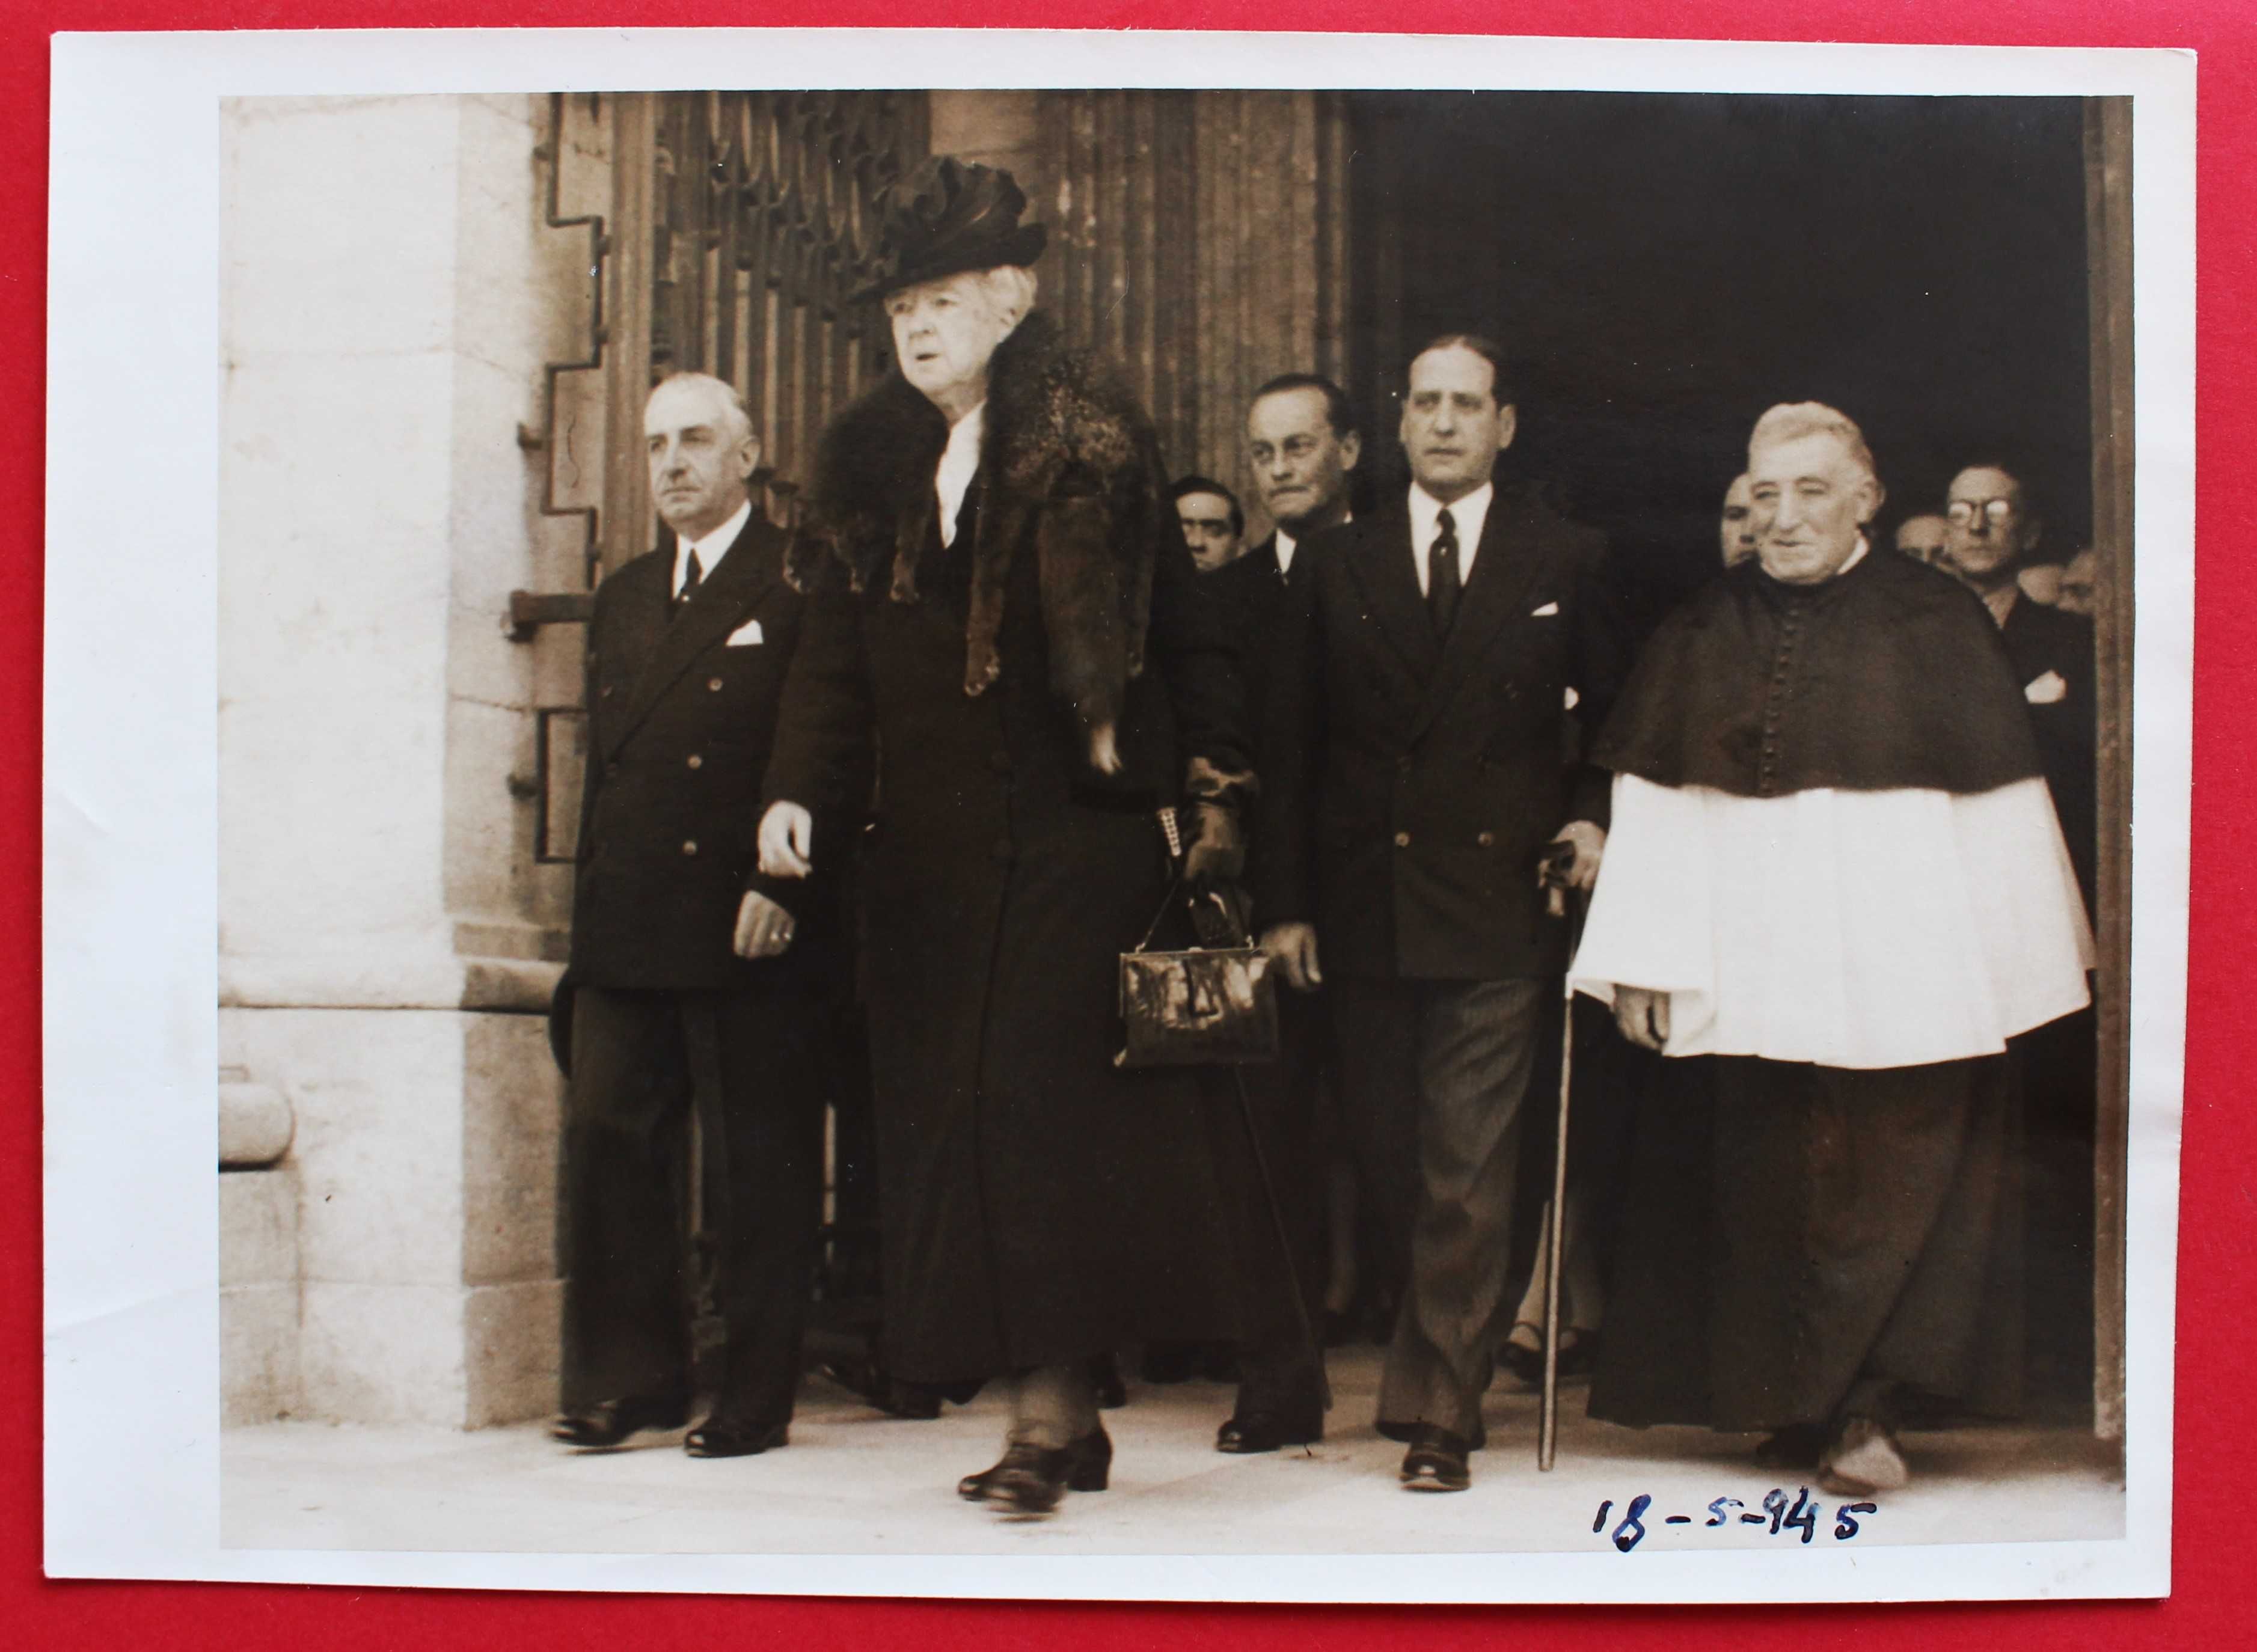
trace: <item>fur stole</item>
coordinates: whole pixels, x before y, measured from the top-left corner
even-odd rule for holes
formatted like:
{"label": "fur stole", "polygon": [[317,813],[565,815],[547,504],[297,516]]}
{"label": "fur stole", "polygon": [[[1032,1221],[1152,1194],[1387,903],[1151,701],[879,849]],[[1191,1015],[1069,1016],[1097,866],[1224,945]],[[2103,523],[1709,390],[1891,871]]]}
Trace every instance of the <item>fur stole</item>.
{"label": "fur stole", "polygon": [[[964,688],[976,696],[1001,674],[997,640],[1014,558],[1035,554],[1052,686],[1089,729],[1117,721],[1129,681],[1142,673],[1155,558],[1167,524],[1164,475],[1153,428],[1121,372],[1098,357],[1062,346],[1055,322],[1033,313],[994,351],[979,465],[984,492],[972,554]],[[841,575],[857,594],[882,582],[891,601],[920,601],[916,567],[935,508],[934,476],[948,435],[942,413],[895,371],[836,418],[817,448],[808,517],[787,561],[789,581],[804,592]]]}

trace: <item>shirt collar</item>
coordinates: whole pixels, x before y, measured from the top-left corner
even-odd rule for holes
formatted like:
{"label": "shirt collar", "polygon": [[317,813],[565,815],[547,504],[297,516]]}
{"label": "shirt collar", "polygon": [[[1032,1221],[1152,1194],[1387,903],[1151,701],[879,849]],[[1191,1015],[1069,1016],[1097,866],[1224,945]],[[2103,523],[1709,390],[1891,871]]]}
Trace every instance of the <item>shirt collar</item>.
{"label": "shirt collar", "polygon": [[[1293,559],[1298,550],[1298,540],[1280,525],[1275,527],[1275,554],[1280,575],[1289,574]],[[1344,513],[1341,519],[1342,525],[1353,520],[1353,511]]]}
{"label": "shirt collar", "polygon": [[[1487,514],[1494,498],[1494,482],[1485,482],[1482,486],[1448,505],[1457,540],[1465,556],[1479,545]],[[1408,492],[1413,545],[1422,554],[1436,536],[1440,512],[1446,507],[1414,481]]]}
{"label": "shirt collar", "polygon": [[696,540],[677,540],[671,589],[677,595],[681,592],[689,556],[694,549],[700,565],[701,581],[711,577],[747,524],[752,514],[749,497],[725,521],[710,533]]}

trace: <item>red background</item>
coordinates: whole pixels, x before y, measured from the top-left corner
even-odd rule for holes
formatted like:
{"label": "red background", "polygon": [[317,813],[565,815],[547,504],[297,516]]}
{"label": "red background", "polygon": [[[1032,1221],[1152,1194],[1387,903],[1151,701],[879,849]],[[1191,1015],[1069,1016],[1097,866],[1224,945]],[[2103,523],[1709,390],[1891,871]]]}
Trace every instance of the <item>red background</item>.
{"label": "red background", "polygon": [[[2257,635],[2252,495],[2240,478],[2257,461],[2257,9],[2240,0],[1523,0],[1508,10],[1480,0],[1394,0],[1383,11],[1342,0],[1307,0],[1289,13],[1250,0],[785,0],[763,7],[529,0],[314,0],[237,5],[214,0],[15,0],[0,23],[0,411],[13,438],[0,446],[0,547],[17,576],[0,586],[0,989],[8,1012],[0,1028],[0,1616],[18,1645],[365,1648],[509,1642],[695,1647],[715,1641],[946,1648],[1069,1643],[1092,1648],[1328,1648],[1410,1636],[1440,1652],[1538,1634],[1551,1645],[1706,1648],[1857,1636],[1860,1646],[2126,1648],[2257,1645],[2249,1579],[2257,1567],[2242,1520],[2257,1444],[2241,1408],[2257,1401],[2244,1324],[2257,1270],[2257,1205],[2246,1162],[2257,1155],[2257,1121],[2233,1086],[2248,1044],[2233,985],[2257,957],[2257,900],[2239,821],[2257,804],[2246,688]],[[274,1586],[46,1582],[40,1573],[39,810],[49,32],[327,26],[930,25],[1356,29],[1379,23],[1415,32],[2192,48],[2199,53],[2198,581],[2192,915],[2178,1317],[2175,1594],[2169,1601],[1792,1608],[1458,1608],[1116,1606],[480,1593]]]}

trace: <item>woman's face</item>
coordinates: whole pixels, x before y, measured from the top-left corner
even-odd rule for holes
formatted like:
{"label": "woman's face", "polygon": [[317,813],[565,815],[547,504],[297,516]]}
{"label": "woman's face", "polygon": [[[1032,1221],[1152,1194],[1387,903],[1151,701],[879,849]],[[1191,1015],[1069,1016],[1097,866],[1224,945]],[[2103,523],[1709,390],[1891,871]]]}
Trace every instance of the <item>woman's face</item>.
{"label": "woman's face", "polygon": [[965,411],[984,398],[986,373],[992,354],[1015,323],[998,301],[982,272],[966,272],[904,288],[885,299],[898,362],[908,382],[937,404],[961,403],[951,412]]}

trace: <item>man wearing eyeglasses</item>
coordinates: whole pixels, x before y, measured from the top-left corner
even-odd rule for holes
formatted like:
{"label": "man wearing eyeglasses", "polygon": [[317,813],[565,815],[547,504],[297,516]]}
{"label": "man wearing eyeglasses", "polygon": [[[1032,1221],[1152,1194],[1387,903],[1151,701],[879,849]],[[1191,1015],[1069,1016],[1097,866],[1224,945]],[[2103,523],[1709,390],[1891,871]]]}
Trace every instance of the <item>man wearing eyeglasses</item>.
{"label": "man wearing eyeglasses", "polygon": [[[2040,758],[2088,913],[2094,911],[2097,815],[2095,634],[2089,618],[2038,603],[2021,590],[2016,575],[2039,540],[2043,523],[2020,473],[1989,459],[1961,469],[1947,493],[1948,533],[1942,565],[1980,594],[1996,622],[2025,699]],[[2091,1366],[2091,1274],[2087,1259],[2092,1235],[2091,1166],[2096,1129],[2097,1025],[2090,1007],[2014,1041],[2027,1110],[2030,1274],[2027,1310],[2033,1376],[2039,1387],[2072,1394]]]}
{"label": "man wearing eyeglasses", "polygon": [[1941,565],[1980,595],[1999,629],[2028,707],[2041,761],[2089,911],[2093,900],[2097,787],[2095,766],[2097,739],[2094,636],[2090,620],[2029,600],[2021,591],[2017,575],[2038,541],[2043,526],[2021,477],[2000,462],[1985,462],[1963,469],[1953,479],[1947,496],[1946,533]]}

